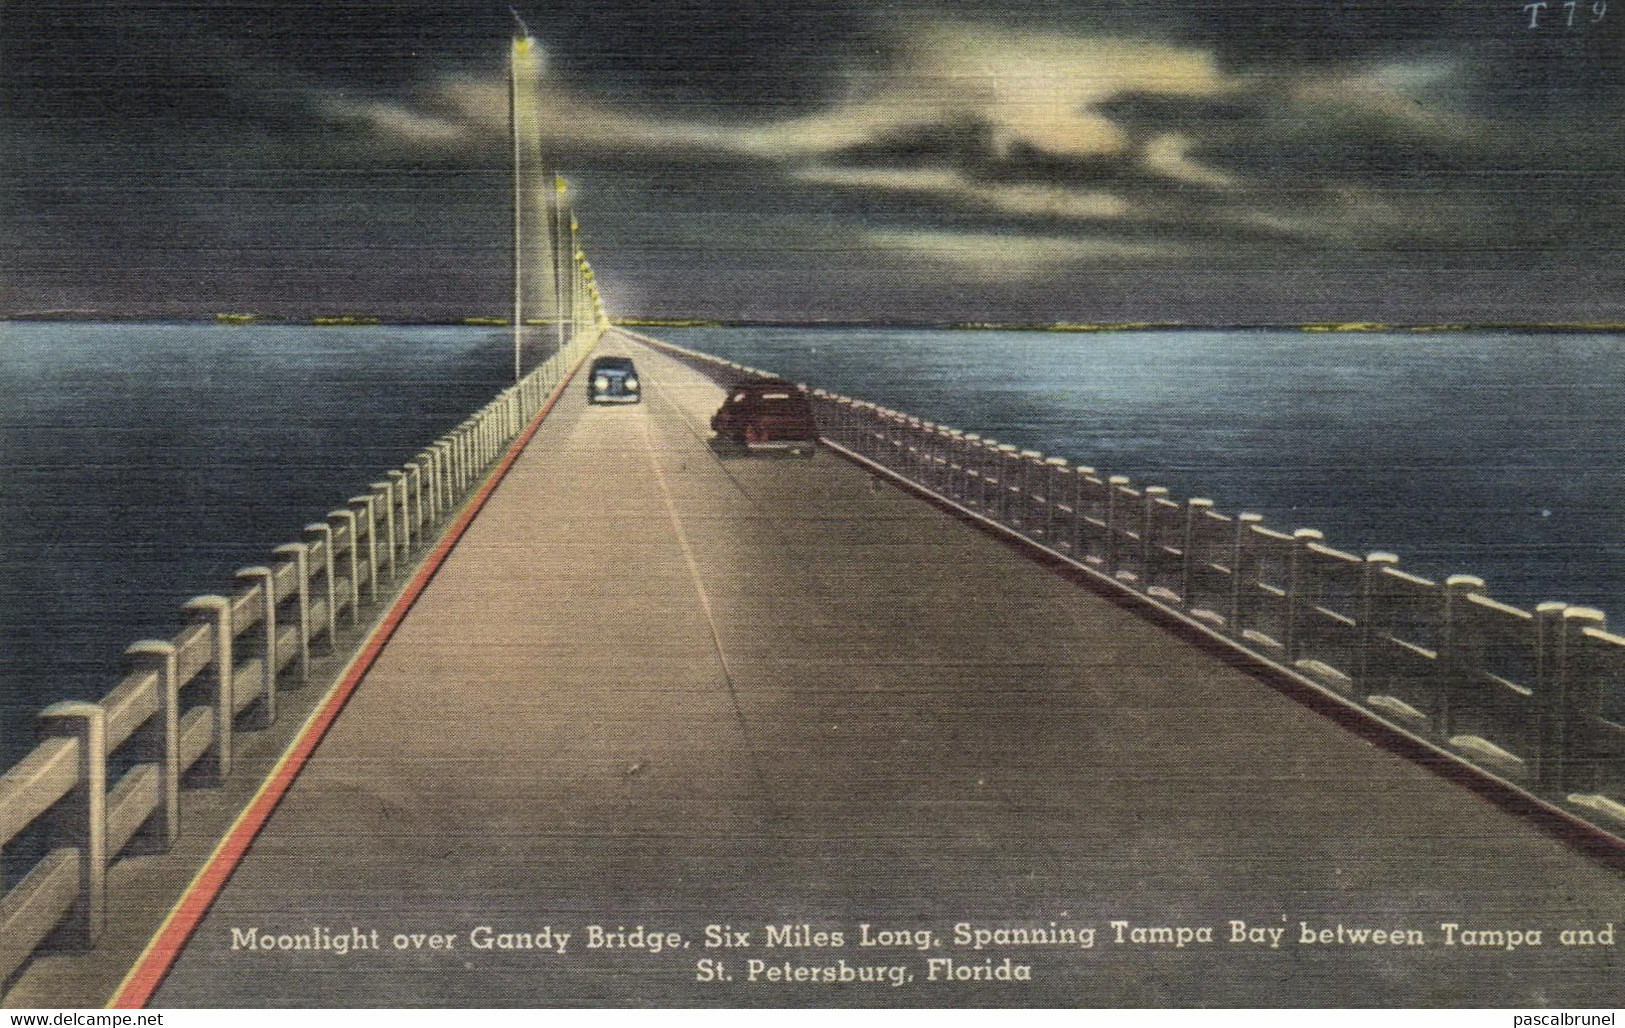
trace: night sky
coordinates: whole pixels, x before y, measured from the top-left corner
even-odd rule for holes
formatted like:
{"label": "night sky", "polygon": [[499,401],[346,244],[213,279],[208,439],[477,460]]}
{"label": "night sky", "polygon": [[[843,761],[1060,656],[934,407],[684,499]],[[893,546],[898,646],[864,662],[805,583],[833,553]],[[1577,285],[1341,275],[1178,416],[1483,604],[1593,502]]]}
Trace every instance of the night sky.
{"label": "night sky", "polygon": [[[517,6],[548,56],[541,88],[550,154],[574,185],[584,239],[613,314],[791,320],[1296,322],[1300,321],[1625,320],[1625,0],[1527,5],[1516,0],[1333,3],[796,0],[771,4],[604,1]],[[506,56],[513,19],[505,3],[25,2],[0,3],[0,314],[51,311],[156,316],[243,310],[292,315],[336,311],[431,319],[503,312],[509,287]]]}

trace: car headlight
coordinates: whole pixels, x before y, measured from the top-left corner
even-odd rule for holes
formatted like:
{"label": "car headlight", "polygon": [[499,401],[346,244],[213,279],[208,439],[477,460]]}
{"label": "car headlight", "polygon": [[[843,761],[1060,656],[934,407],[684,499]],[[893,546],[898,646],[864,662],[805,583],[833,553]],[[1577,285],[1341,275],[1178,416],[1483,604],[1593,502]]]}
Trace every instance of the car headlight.
{"label": "car headlight", "polygon": [[609,387],[609,379],[605,376],[600,375],[594,378],[593,383],[594,387],[599,390],[607,390]]}
{"label": "car headlight", "polygon": [[636,391],[639,387],[639,382],[637,378],[628,376],[624,381],[625,388],[629,391]]}

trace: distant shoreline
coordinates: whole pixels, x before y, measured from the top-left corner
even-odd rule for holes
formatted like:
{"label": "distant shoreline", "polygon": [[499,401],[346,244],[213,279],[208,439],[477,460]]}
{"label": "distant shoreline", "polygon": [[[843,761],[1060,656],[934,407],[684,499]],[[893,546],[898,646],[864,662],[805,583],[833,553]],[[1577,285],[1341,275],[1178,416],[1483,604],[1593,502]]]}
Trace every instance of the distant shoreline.
{"label": "distant shoreline", "polygon": [[[613,320],[615,326],[635,328],[761,328],[1043,332],[1063,334],[1092,334],[1126,332],[1239,331],[1290,331],[1308,334],[1414,334],[1476,332],[1565,333],[1625,333],[1625,320],[1530,322],[1469,321],[1426,323],[1364,321],[1353,322],[1261,323],[1124,322],[970,322],[665,318],[640,317]],[[112,314],[94,311],[49,311],[0,314],[0,322],[41,323],[217,324],[222,326],[267,325],[325,327],[511,327],[511,319],[484,315],[443,318],[397,319],[371,314],[320,314],[302,317],[235,313],[164,316]],[[526,319],[526,326],[545,327],[553,323],[544,319]]]}

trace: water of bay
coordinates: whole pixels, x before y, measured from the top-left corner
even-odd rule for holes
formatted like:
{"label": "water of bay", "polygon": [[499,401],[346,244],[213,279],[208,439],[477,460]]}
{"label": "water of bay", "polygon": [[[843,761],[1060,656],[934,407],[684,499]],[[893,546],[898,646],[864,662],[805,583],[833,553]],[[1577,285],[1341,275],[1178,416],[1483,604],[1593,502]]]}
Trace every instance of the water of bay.
{"label": "water of bay", "polygon": [[[1625,610],[1624,436],[1616,427],[1625,374],[1625,337],[1489,333],[1312,335],[1256,330],[1094,334],[896,329],[686,328],[658,330],[660,337],[944,423],[1171,489],[1174,497],[1210,496],[1224,512],[1259,511],[1275,528],[1316,527],[1341,549],[1397,551],[1404,567],[1431,576],[1465,571],[1488,579],[1492,595],[1522,606],[1550,598]],[[228,589],[233,569],[255,563],[461,421],[505,384],[511,357],[501,328],[0,324],[0,692],[0,767],[31,745],[33,714],[56,698],[98,698],[115,682],[119,655],[131,640],[173,634],[185,598]]]}
{"label": "water of bay", "polygon": [[768,328],[662,329],[661,337],[821,387],[1168,489],[1174,497],[1208,496],[1222,512],[1260,512],[1273,528],[1320,528],[1331,545],[1356,552],[1392,550],[1417,574],[1478,574],[1498,598],[1525,606],[1550,598],[1625,613],[1625,433],[1619,430],[1625,383],[1625,337],[1605,334],[1463,333],[1309,333],[1275,330],[1079,333]]}
{"label": "water of bay", "polygon": [[168,638],[179,628],[179,607],[189,596],[230,590],[235,569],[267,561],[273,546],[298,539],[303,525],[320,520],[478,409],[511,378],[511,346],[503,329],[119,324],[8,323],[0,329],[0,685],[0,767],[33,744],[33,716],[44,704],[65,698],[98,699],[116,682],[121,652],[139,637]]}

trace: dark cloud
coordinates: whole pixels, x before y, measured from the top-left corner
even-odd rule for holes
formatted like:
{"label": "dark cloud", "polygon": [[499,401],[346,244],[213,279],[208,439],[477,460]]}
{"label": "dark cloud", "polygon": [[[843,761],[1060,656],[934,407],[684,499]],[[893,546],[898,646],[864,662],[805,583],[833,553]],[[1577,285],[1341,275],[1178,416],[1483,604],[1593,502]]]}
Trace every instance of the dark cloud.
{"label": "dark cloud", "polygon": [[[1327,317],[1615,317],[1625,311],[1621,28],[1625,14],[1577,2],[1574,28],[1559,1],[1535,30],[1515,3],[1345,4],[901,0],[882,9],[850,2],[611,3],[520,9],[545,46],[549,153],[577,184],[580,213],[609,297],[627,311],[772,316],[1070,319],[1291,320]],[[167,313],[245,306],[292,312],[318,305],[433,317],[502,307],[506,227],[504,50],[511,21],[504,4],[166,3],[5,4],[0,48],[0,204],[17,213],[0,227],[0,310],[66,306]]]}

